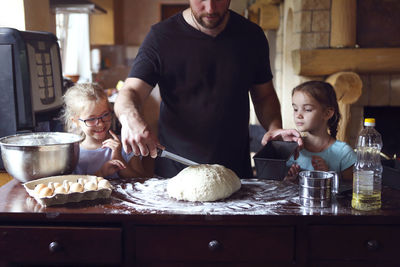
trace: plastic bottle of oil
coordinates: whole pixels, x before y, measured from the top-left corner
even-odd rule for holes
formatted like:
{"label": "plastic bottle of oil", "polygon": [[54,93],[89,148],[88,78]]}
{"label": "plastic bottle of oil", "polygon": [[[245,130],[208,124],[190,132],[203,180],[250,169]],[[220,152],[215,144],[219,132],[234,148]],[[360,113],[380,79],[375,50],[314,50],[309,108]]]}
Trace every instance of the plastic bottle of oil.
{"label": "plastic bottle of oil", "polygon": [[375,118],[366,118],[364,121],[364,128],[359,135],[357,143],[357,160],[353,169],[353,192],[351,205],[354,209],[366,211],[380,209],[381,207],[381,196],[382,170],[383,170],[380,158],[380,152],[382,148],[382,139],[380,134],[375,129]]}

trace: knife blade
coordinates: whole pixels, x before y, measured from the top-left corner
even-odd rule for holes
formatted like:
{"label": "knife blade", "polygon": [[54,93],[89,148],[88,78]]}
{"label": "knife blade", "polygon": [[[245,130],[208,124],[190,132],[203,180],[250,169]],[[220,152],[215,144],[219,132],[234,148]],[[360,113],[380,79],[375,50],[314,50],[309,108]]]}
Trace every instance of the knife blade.
{"label": "knife blade", "polygon": [[200,164],[195,162],[180,156],[173,153],[169,152],[168,151],[157,148],[157,156],[162,157],[163,157],[176,161],[180,163],[189,166],[194,165],[198,165]]}

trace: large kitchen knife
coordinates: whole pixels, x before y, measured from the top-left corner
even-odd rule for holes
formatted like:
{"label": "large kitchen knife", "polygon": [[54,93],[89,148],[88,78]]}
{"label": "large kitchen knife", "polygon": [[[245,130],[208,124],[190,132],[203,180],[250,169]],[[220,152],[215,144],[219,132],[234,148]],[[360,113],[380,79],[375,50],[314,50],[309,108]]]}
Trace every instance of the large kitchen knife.
{"label": "large kitchen knife", "polygon": [[157,156],[162,157],[168,158],[170,159],[178,162],[188,166],[194,165],[198,165],[200,164],[195,162],[180,156],[173,153],[169,152],[168,151],[157,148]]}

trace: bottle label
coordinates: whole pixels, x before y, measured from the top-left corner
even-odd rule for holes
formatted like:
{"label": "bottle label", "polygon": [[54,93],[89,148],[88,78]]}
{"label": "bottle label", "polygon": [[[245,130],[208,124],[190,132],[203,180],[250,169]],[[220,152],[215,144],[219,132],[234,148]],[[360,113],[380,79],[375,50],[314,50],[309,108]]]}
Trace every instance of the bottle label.
{"label": "bottle label", "polygon": [[354,178],[357,184],[358,192],[367,191],[373,191],[374,173],[373,171],[367,170],[369,171],[363,170],[361,170],[354,173],[354,175],[353,180]]}

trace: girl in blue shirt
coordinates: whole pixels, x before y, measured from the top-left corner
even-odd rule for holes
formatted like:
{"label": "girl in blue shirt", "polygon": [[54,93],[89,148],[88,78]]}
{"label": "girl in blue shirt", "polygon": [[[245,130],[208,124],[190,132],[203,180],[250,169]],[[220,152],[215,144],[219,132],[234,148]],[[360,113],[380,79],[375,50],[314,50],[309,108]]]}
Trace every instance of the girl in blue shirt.
{"label": "girl in blue shirt", "polygon": [[303,170],[336,171],[344,180],[352,180],[352,167],[356,160],[356,153],[347,143],[336,140],[338,124],[341,117],[338,106],[336,95],[332,86],[328,83],[321,81],[308,81],[294,88],[292,92],[292,104],[294,112],[294,119],[297,130],[303,133],[304,148],[300,151],[299,156],[295,161],[292,156],[288,162],[290,169],[287,177],[297,177],[298,171]]}

